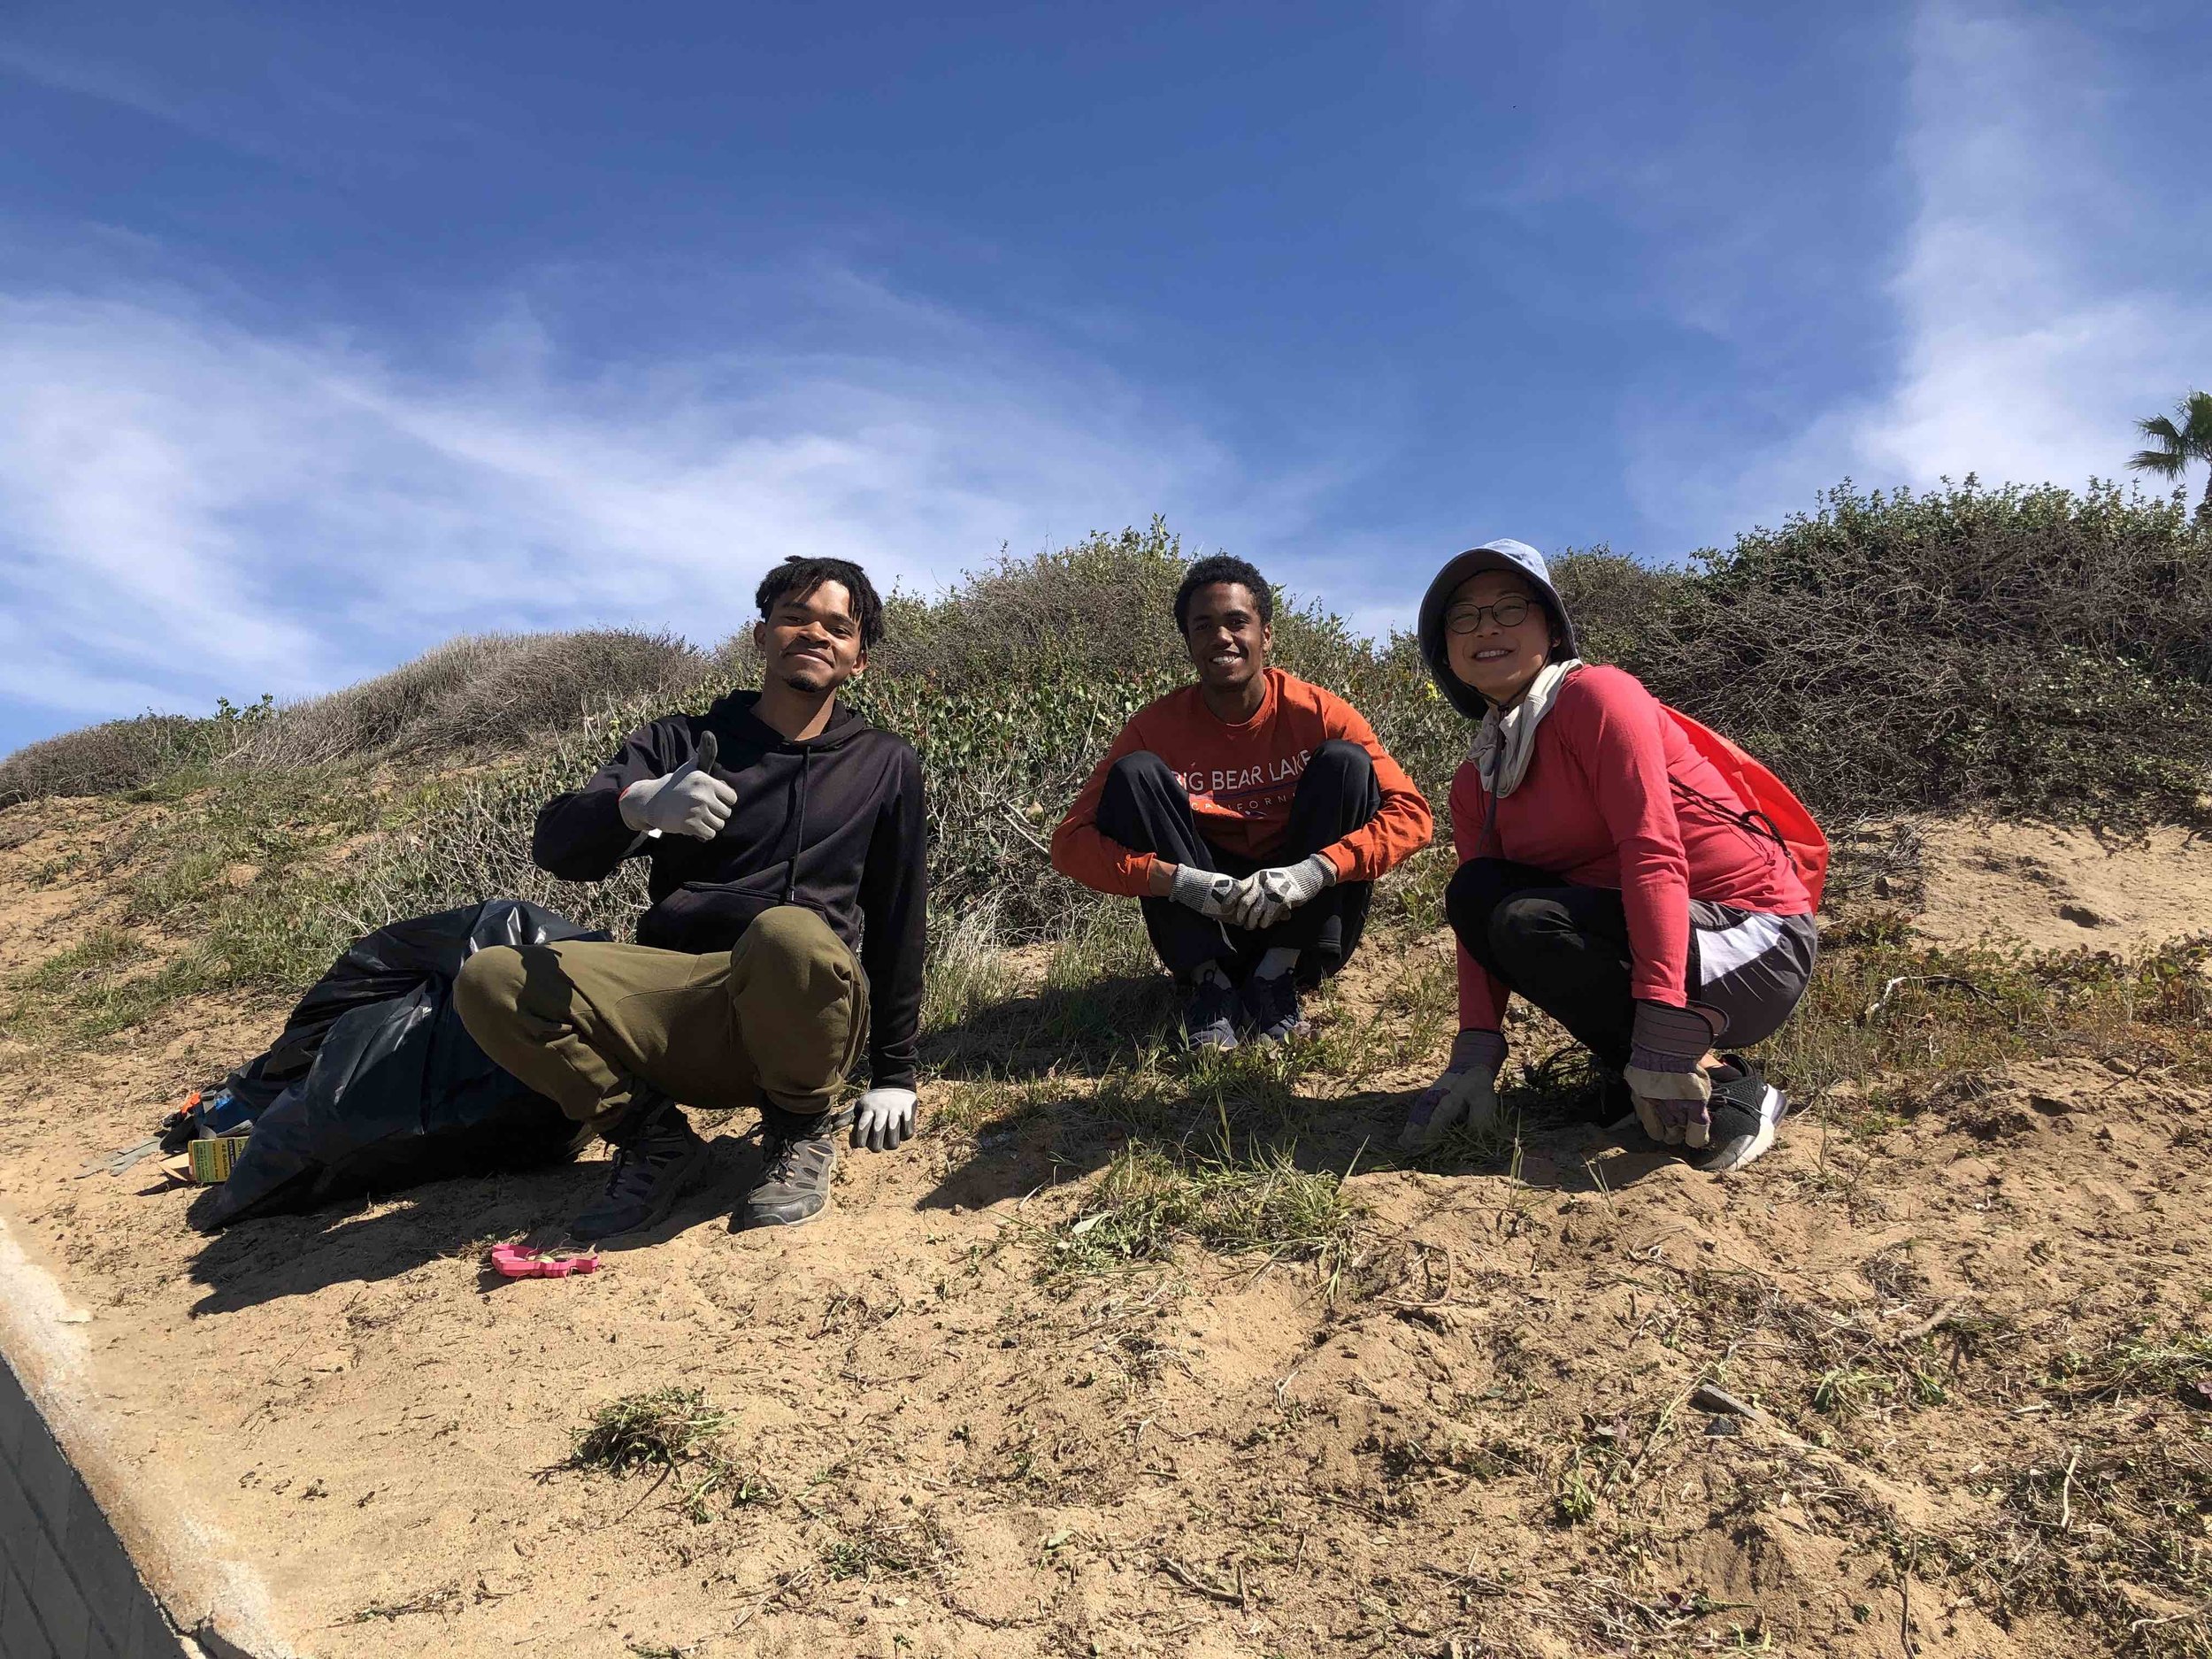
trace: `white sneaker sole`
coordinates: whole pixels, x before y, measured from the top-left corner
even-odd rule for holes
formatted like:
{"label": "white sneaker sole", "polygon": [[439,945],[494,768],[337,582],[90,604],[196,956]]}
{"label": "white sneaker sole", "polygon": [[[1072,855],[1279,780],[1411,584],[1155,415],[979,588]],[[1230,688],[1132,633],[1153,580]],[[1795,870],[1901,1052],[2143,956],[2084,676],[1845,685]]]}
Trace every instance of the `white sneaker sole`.
{"label": "white sneaker sole", "polygon": [[1740,1171],[1764,1154],[1775,1143],[1779,1124],[1787,1112],[1787,1096],[1770,1085],[1765,1087],[1761,1104],[1759,1126],[1754,1133],[1735,1137],[1699,1166],[1706,1171],[1721,1175]]}

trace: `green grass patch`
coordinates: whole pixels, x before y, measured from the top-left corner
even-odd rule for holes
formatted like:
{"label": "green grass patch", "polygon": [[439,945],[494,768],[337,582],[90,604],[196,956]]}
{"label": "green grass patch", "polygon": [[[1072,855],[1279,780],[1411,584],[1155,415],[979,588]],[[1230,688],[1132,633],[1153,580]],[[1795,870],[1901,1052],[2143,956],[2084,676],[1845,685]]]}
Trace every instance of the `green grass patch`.
{"label": "green grass patch", "polygon": [[[318,978],[356,935],[348,902],[355,882],[331,856],[342,841],[383,826],[383,808],[368,776],[356,769],[317,768],[255,777],[225,776],[134,826],[102,850],[102,865],[130,872],[122,883],[127,926],[107,926],[0,987],[0,1023],[46,1060],[155,1021],[182,999],[204,993],[242,989],[294,994]],[[187,942],[156,967],[162,938]]]}
{"label": "green grass patch", "polygon": [[1114,1158],[1087,1195],[1080,1213],[1049,1230],[1042,1240],[1042,1275],[1048,1279],[1102,1272],[1133,1264],[1166,1261],[1185,1241],[1223,1253],[1262,1252],[1279,1257],[1330,1260],[1348,1249],[1360,1210],[1336,1172],[1300,1168],[1287,1150],[1269,1149],[1244,1161],[1176,1155],[1159,1146],[1141,1143],[1128,1147]]}
{"label": "green grass patch", "polygon": [[2192,1329],[2170,1333],[2142,1329],[2126,1333],[2100,1349],[2085,1353],[2070,1349],[2054,1361],[2041,1391],[2054,1397],[2073,1402],[2127,1400],[2163,1394],[2200,1384],[2212,1387],[2212,1333]]}
{"label": "green grass patch", "polygon": [[1920,1110],[1935,1085],[2023,1058],[2073,1055],[2175,1066],[2189,1076],[2212,1073],[2212,937],[2177,941],[2131,956],[2079,949],[2062,952],[1920,948],[1895,941],[1846,946],[1824,955],[1808,995],[1787,1026],[1760,1051],[1767,1064],[1803,1098],[1849,1082],[1861,1091],[1840,1115],[1846,1123],[1878,1130],[1885,1117]]}

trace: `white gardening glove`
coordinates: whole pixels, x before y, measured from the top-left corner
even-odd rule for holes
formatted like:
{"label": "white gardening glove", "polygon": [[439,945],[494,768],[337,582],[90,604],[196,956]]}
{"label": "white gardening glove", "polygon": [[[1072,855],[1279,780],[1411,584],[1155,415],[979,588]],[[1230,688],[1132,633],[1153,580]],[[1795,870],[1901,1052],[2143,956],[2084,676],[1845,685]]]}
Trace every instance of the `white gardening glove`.
{"label": "white gardening glove", "polygon": [[737,800],[736,790],[711,774],[718,755],[718,739],[711,731],[702,734],[695,757],[672,773],[633,784],[623,791],[618,802],[623,822],[634,832],[680,834],[708,841],[718,835]]}
{"label": "white gardening glove", "polygon": [[1717,1033],[1706,1016],[1694,1010],[1640,1000],[1636,1005],[1630,1059],[1622,1077],[1632,1094],[1639,1120],[1648,1136],[1664,1145],[1704,1148],[1710,1142],[1710,1080],[1701,1064]]}
{"label": "white gardening glove", "polygon": [[1243,887],[1236,879],[1225,874],[1202,870],[1189,864],[1179,864],[1170,887],[1168,897],[1210,919],[1226,919]]}
{"label": "white gardening glove", "polygon": [[1502,1033],[1494,1031],[1462,1030],[1455,1038],[1450,1060],[1442,1076],[1414,1102],[1398,1143],[1401,1149],[1416,1153],[1432,1149],[1462,1121],[1478,1130],[1494,1125],[1499,1110],[1494,1081],[1507,1052]]}
{"label": "white gardening glove", "polygon": [[1263,931],[1278,924],[1292,911],[1312,900],[1336,880],[1335,866],[1323,855],[1316,854],[1294,864],[1260,870],[1240,882],[1240,898],[1229,918],[1234,925],[1251,931]]}
{"label": "white gardening glove", "polygon": [[868,1088],[858,1099],[849,1145],[879,1152],[895,1148],[914,1132],[918,1103],[917,1091],[906,1087],[886,1087]]}

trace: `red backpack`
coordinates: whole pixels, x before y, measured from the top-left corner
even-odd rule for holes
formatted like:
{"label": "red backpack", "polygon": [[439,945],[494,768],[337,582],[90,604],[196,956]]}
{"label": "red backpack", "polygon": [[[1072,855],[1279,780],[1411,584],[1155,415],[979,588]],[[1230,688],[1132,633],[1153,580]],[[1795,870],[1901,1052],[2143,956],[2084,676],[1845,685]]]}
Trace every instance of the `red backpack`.
{"label": "red backpack", "polygon": [[1818,825],[1801,802],[1766,766],[1726,738],[1678,710],[1662,704],[1695,750],[1716,768],[1747,809],[1742,816],[1747,828],[1769,837],[1782,847],[1816,910],[1820,904],[1830,856],[1829,843]]}

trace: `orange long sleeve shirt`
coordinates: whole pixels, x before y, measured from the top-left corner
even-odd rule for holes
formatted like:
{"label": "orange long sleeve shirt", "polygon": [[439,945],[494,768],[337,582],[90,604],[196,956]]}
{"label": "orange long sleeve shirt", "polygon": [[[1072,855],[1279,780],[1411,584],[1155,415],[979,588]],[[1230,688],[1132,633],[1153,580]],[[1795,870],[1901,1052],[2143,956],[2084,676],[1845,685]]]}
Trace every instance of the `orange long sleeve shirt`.
{"label": "orange long sleeve shirt", "polygon": [[1297,783],[1316,749],[1333,738],[1356,742],[1371,756],[1383,800],[1374,818],[1323,850],[1342,881],[1371,881],[1427,844],[1433,830],[1432,810],[1409,776],[1381,745],[1366,720],[1344,698],[1271,667],[1261,707],[1248,720],[1233,725],[1210,712],[1195,684],[1168,694],[1141,710],[1129,720],[1086,783],[1051,839],[1051,862],[1063,874],[1101,892],[1133,896],[1145,895],[1156,857],[1119,845],[1096,829],[1096,812],[1110,767],[1129,753],[1151,752],[1165,764],[1187,790],[1202,835],[1219,848],[1257,861],[1280,842]]}

